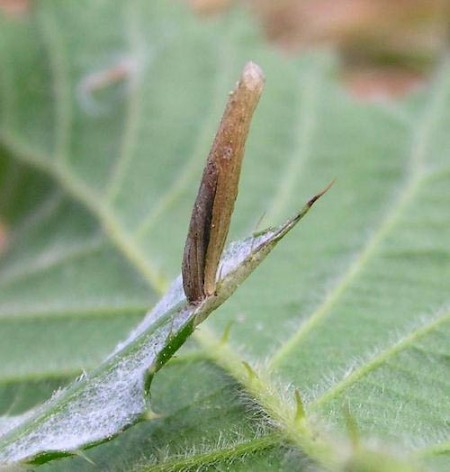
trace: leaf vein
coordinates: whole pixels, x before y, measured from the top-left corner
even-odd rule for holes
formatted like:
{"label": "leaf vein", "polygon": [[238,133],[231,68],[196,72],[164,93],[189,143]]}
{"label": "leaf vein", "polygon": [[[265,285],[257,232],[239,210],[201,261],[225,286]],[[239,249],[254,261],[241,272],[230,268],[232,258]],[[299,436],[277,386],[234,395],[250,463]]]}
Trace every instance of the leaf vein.
{"label": "leaf vein", "polygon": [[90,240],[71,247],[67,247],[60,251],[52,249],[38,254],[34,260],[27,260],[25,266],[15,267],[10,270],[0,270],[0,289],[6,286],[19,281],[23,281],[30,277],[33,277],[40,272],[57,267],[67,262],[81,258],[99,251],[105,243],[103,238],[95,237]]}
{"label": "leaf vein", "polygon": [[265,219],[270,222],[276,221],[280,216],[293,195],[296,188],[296,182],[301,171],[312,154],[314,136],[317,126],[320,82],[318,69],[313,68],[302,88],[297,87],[296,112],[296,117],[297,125],[293,127],[293,144],[287,164],[284,171],[279,179],[278,192],[274,197],[271,207],[268,211]]}
{"label": "leaf vein", "polygon": [[279,435],[268,435],[263,437],[259,437],[248,441],[232,444],[231,446],[223,447],[205,452],[195,453],[185,456],[170,458],[161,464],[149,465],[142,469],[144,472],[159,472],[183,470],[190,469],[196,467],[204,467],[207,465],[212,465],[220,461],[229,460],[249,454],[260,452],[279,445]]}
{"label": "leaf vein", "polygon": [[41,9],[38,18],[39,30],[44,39],[44,43],[47,49],[53,80],[53,86],[55,110],[55,141],[54,158],[60,164],[67,165],[69,157],[69,152],[71,137],[71,132],[72,116],[70,87],[68,79],[68,71],[63,48],[64,42],[63,38],[58,29],[56,22],[47,9]]}
{"label": "leaf vein", "polygon": [[275,369],[287,355],[300,345],[301,341],[323,320],[337,302],[348,290],[356,276],[364,269],[368,262],[376,253],[377,249],[398,221],[399,216],[413,199],[426,178],[421,174],[433,128],[437,119],[441,115],[446,103],[442,96],[446,93],[444,77],[440,77],[434,95],[423,112],[422,118],[419,122],[418,129],[414,130],[410,151],[409,169],[403,186],[396,196],[395,201],[388,206],[389,210],[381,219],[376,228],[358,254],[350,263],[348,268],[334,286],[326,294],[322,302],[300,327],[282,346],[272,357],[269,368]]}
{"label": "leaf vein", "polygon": [[152,265],[144,255],[134,239],[122,226],[115,216],[110,207],[100,201],[89,186],[60,166],[53,166],[48,163],[45,156],[29,148],[4,130],[0,135],[0,140],[6,148],[10,150],[14,156],[22,161],[40,169],[61,185],[71,197],[80,202],[94,215],[103,227],[110,240],[114,245],[131,263],[143,277],[150,287],[160,294],[164,292],[168,282]]}
{"label": "leaf vein", "polygon": [[[204,114],[203,120],[192,149],[191,155],[165,194],[161,196],[157,205],[152,209],[148,215],[135,230],[135,236],[138,240],[148,236],[160,216],[164,214],[177,200],[181,196],[195,176],[199,162],[207,158],[201,154],[212,140],[217,124],[209,118],[219,114],[224,104],[224,91],[230,80],[231,69],[230,65],[233,55],[230,50],[229,41],[225,39],[222,44],[221,51],[216,55],[219,60],[219,66],[217,70],[215,84],[213,90],[213,95],[210,101],[210,111]],[[232,37],[232,28],[228,28],[227,33],[227,37]]]}
{"label": "leaf vein", "polygon": [[[128,102],[127,111],[122,139],[120,155],[114,166],[106,192],[106,198],[108,202],[112,202],[118,195],[122,187],[125,174],[133,157],[133,151],[136,144],[139,118],[140,116],[140,95],[143,76],[143,69],[141,64],[134,65],[129,78],[129,89],[127,93]],[[128,38],[133,61],[142,61],[144,56],[143,49],[143,42],[141,36],[141,26],[138,20],[138,15],[135,11],[137,7],[135,2],[128,2],[127,6],[129,6],[126,13]]]}
{"label": "leaf vein", "polygon": [[367,361],[349,375],[335,385],[322,395],[310,403],[310,407],[317,407],[330,400],[338,394],[354,385],[359,380],[381,366],[389,359],[393,357],[402,351],[413,346],[413,343],[429,334],[443,324],[450,320],[450,311],[444,311],[429,323],[413,330],[406,336],[401,339],[391,346],[380,351],[371,360]]}

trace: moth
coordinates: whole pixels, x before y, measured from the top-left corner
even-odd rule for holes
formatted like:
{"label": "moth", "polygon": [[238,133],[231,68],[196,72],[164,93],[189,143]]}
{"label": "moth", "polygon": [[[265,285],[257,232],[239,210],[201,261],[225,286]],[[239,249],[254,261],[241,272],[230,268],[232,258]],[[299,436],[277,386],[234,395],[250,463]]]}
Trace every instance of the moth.
{"label": "moth", "polygon": [[227,104],[208,157],[192,213],[183,256],[182,269],[183,287],[188,301],[195,303],[215,293],[217,271],[228,233],[237,193],[243,156],[253,114],[258,103],[264,87],[264,76],[260,66],[249,61],[244,67],[239,80],[234,90],[230,92]]}

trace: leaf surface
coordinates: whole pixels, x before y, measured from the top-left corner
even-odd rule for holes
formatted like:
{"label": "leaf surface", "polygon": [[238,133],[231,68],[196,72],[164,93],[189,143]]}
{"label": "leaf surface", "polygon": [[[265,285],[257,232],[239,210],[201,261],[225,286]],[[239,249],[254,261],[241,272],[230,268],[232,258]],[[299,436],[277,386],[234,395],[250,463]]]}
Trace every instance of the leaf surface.
{"label": "leaf surface", "polygon": [[[230,238],[238,240],[252,232],[263,215],[263,226],[279,223],[328,180],[338,178],[332,193],[303,224],[221,309],[199,329],[179,357],[156,376],[152,388],[152,406],[161,418],[136,425],[109,443],[85,452],[96,465],[90,465],[83,457],[63,459],[43,466],[43,470],[181,470],[185,469],[292,470],[312,462],[335,469],[351,464],[361,471],[373,448],[380,470],[389,470],[396,458],[413,468],[416,462],[435,471],[449,468],[449,300],[450,262],[448,211],[450,204],[450,75],[445,64],[427,88],[402,103],[358,104],[335,84],[333,61],[321,54],[288,59],[266,46],[242,11],[206,21],[195,20],[182,6],[157,0],[121,2],[38,2],[27,18],[3,18],[0,33],[0,210],[10,243],[2,250],[0,275],[0,412],[6,415],[21,414],[84,371],[92,372],[141,319],[179,271],[184,238],[201,170],[227,96],[243,64],[251,58],[264,68],[268,83],[251,131]],[[300,390],[308,420],[295,423],[295,388]],[[230,322],[234,323],[225,344],[219,341]]]}
{"label": "leaf surface", "polygon": [[0,426],[0,453],[1,463],[10,464],[21,462],[45,462],[53,458],[71,454],[86,447],[107,441],[139,421],[152,419],[156,416],[146,400],[154,374],[164,365],[194,330],[210,313],[224,302],[267,255],[281,238],[309,211],[308,204],[302,212],[277,229],[270,229],[257,236],[231,244],[223,256],[220,267],[221,278],[218,282],[216,293],[195,304],[189,303],[184,294],[181,277],[176,279],[166,294],[124,341],[118,344],[113,353],[92,374],[84,374],[67,388],[55,393],[52,399],[35,409],[18,416],[4,416]]}

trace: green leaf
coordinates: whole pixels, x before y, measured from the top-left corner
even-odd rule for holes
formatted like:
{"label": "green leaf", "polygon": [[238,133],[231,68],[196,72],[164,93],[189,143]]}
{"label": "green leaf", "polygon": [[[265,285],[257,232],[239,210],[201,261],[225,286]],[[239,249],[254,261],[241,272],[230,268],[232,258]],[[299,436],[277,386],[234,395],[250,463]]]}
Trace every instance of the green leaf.
{"label": "green leaf", "polygon": [[42,463],[51,459],[77,452],[83,448],[107,441],[138,421],[150,420],[156,417],[146,399],[154,375],[170,358],[192,333],[197,325],[226,300],[274,247],[311,208],[309,203],[301,212],[278,229],[268,230],[257,236],[231,244],[223,256],[220,267],[221,277],[215,294],[196,304],[189,303],[184,294],[181,276],[176,279],[166,294],[155,307],[93,374],[85,374],[66,389],[55,394],[52,399],[37,408],[17,417],[4,417],[0,427],[0,459],[3,464],[22,462]]}
{"label": "green leaf", "polygon": [[109,443],[43,466],[43,470],[305,470],[309,467],[337,470],[412,470],[415,466],[438,470],[449,469],[449,333],[450,228],[447,215],[450,204],[450,67],[445,64],[427,88],[400,103],[358,104],[335,84],[333,59],[320,53],[289,59],[267,46],[240,9],[227,16],[200,21],[179,4],[161,1],[58,2],[37,0],[27,18],[2,18],[0,32],[0,216],[9,238],[0,259],[0,413],[8,417],[26,412],[86,370],[89,375],[153,306],[179,271],[185,234],[201,171],[227,96],[245,61],[252,59],[263,67],[268,82],[251,131],[230,238],[239,240],[251,233],[263,215],[263,226],[279,223],[334,176],[337,185],[300,230],[289,236],[266,263],[198,330],[176,358],[154,377],[150,403],[160,418],[135,425]]}

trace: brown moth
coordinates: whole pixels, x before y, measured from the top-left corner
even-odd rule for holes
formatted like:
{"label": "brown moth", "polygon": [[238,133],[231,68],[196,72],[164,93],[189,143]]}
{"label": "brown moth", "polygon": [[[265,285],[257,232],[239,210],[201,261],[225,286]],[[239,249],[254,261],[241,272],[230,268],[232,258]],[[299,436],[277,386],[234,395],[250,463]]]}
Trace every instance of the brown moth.
{"label": "brown moth", "polygon": [[184,251],[182,267],[183,286],[187,299],[192,302],[200,301],[207,296],[214,294],[216,286],[216,275],[220,259],[226,240],[237,194],[242,160],[244,155],[245,145],[253,114],[262,92],[264,84],[264,76],[260,67],[252,62],[245,65],[238,83],[231,93],[206,163],[197,197],[193,209]]}

